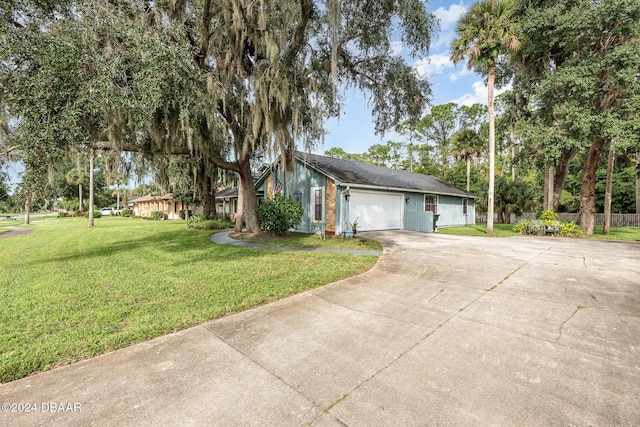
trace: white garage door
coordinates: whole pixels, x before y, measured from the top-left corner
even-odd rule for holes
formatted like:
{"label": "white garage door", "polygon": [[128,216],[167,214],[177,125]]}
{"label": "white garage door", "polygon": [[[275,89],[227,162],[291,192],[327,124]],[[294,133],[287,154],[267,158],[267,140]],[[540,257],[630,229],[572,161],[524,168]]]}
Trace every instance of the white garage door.
{"label": "white garage door", "polygon": [[349,222],[354,222],[357,218],[358,222],[358,230],[367,231],[377,230],[400,229],[402,222],[402,194],[392,193],[383,193],[356,191],[351,190],[349,204]]}

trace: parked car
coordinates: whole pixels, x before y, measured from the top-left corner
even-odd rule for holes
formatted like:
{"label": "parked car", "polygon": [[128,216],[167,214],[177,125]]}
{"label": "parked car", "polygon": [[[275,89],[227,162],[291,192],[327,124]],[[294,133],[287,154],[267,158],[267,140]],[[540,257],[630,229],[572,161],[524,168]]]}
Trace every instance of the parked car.
{"label": "parked car", "polygon": [[100,210],[100,211],[103,216],[117,215],[116,214],[116,213],[112,207],[105,207]]}

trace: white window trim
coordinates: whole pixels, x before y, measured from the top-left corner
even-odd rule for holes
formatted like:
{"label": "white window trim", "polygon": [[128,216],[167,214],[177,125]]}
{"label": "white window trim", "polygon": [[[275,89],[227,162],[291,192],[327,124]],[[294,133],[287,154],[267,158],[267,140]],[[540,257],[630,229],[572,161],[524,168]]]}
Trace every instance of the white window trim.
{"label": "white window trim", "polygon": [[[316,222],[320,222],[324,223],[326,218],[326,191],[324,186],[322,187],[312,187],[310,195],[310,219],[312,223]],[[321,208],[322,215],[322,219],[318,221],[315,217],[315,212],[316,210],[315,197],[317,189],[322,191],[321,199],[322,197],[322,210]]]}
{"label": "white window trim", "polygon": [[439,197],[438,195],[430,194],[426,194],[424,195],[423,204],[423,208],[425,211],[426,212],[430,212],[426,210],[426,198],[429,197],[435,197],[435,202],[436,210],[433,215],[438,214],[439,202]]}

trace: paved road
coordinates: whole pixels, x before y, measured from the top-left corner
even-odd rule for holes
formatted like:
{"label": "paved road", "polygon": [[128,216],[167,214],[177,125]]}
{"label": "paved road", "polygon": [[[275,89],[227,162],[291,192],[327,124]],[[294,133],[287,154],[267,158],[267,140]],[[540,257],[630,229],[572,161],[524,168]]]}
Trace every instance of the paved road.
{"label": "paved road", "polygon": [[[334,426],[437,425],[640,425],[640,243],[628,243],[527,237],[503,239],[475,238],[405,232],[366,233],[383,241],[386,250],[376,266],[369,272],[270,304],[108,354],[0,386],[0,402],[35,402],[36,414],[0,413],[0,425],[132,425],[292,425]],[[51,412],[51,401],[71,412]]]}

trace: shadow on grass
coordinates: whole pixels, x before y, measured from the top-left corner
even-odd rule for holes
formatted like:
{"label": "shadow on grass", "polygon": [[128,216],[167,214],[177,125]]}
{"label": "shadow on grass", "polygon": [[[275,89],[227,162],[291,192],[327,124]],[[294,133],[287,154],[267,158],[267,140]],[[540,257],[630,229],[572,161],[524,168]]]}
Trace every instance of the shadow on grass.
{"label": "shadow on grass", "polygon": [[279,251],[271,249],[254,249],[224,245],[212,243],[209,238],[211,232],[180,229],[178,230],[154,232],[127,239],[120,239],[112,243],[106,242],[93,242],[83,248],[78,248],[76,243],[71,240],[63,245],[63,249],[51,254],[42,253],[27,260],[26,264],[36,265],[54,262],[59,263],[92,260],[96,262],[109,258],[134,256],[161,264],[175,265],[184,263],[186,254],[189,263],[207,260],[218,263],[225,262],[234,262],[240,258],[254,258],[272,254],[277,255]]}

